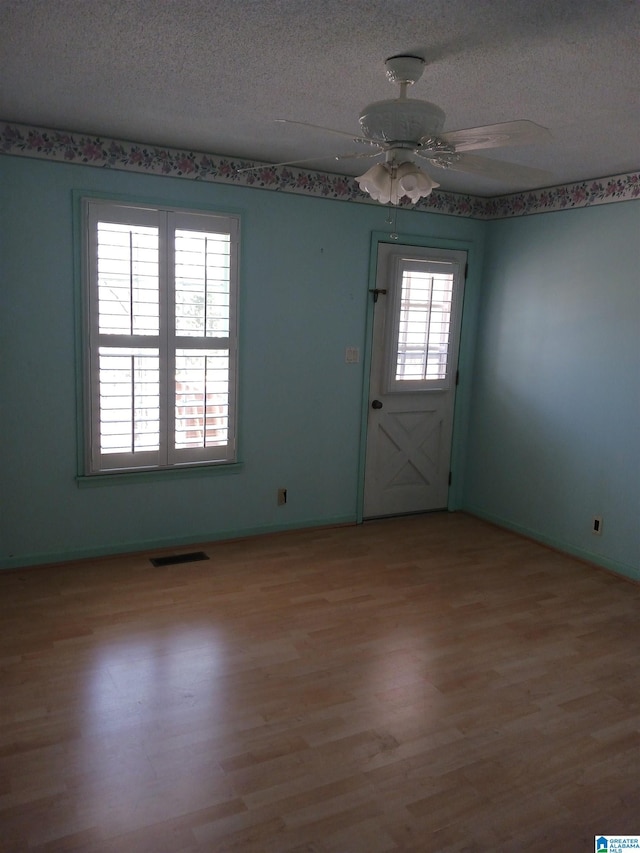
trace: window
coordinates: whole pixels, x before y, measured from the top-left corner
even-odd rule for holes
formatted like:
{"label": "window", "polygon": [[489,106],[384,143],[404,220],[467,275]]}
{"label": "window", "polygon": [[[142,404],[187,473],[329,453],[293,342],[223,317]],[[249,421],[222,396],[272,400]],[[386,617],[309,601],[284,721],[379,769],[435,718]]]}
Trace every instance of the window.
{"label": "window", "polygon": [[87,334],[86,338],[87,470],[90,474],[230,462],[236,460],[236,393],[238,257],[239,220],[235,217],[153,208],[102,201],[84,200],[87,243]]}
{"label": "window", "polygon": [[454,284],[459,266],[457,261],[431,259],[427,260],[399,257],[396,261],[394,280],[394,321],[389,330],[392,336],[387,374],[387,391],[418,390],[441,390],[448,387],[450,370],[450,332],[454,294]]}

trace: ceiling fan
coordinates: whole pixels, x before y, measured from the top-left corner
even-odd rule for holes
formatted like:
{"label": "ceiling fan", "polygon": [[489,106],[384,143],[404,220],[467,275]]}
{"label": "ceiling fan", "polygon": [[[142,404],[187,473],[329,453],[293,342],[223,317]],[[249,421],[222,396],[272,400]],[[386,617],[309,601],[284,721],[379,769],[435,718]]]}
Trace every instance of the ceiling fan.
{"label": "ceiling fan", "polygon": [[[429,174],[418,167],[416,158],[438,169],[451,169],[499,180],[534,186],[542,184],[551,177],[550,173],[524,166],[476,156],[467,152],[476,150],[543,142],[551,138],[548,129],[526,119],[442,133],[446,113],[432,102],[407,98],[407,88],[421,78],[426,62],[420,56],[398,55],[385,60],[388,81],[401,85],[398,98],[374,102],[365,107],[359,117],[361,133],[357,135],[316,125],[283,119],[277,121],[336,134],[377,149],[372,152],[338,155],[335,159],[384,157],[384,162],[380,162],[355,179],[360,188],[382,203],[397,204],[405,195],[415,204],[420,198],[428,196],[438,184]],[[293,165],[289,162],[277,165]]]}

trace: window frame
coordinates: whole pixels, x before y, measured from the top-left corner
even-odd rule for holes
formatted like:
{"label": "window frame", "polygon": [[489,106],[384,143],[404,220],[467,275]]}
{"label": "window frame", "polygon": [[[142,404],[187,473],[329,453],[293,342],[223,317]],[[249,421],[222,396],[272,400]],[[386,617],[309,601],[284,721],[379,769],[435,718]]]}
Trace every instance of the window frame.
{"label": "window frame", "polygon": [[[230,470],[237,466],[238,404],[240,215],[105,197],[80,196],[80,213],[82,228],[81,294],[82,302],[82,454],[80,479],[110,479],[142,474],[194,470]],[[158,227],[158,260],[159,326],[158,335],[108,334],[99,332],[98,278],[97,263],[97,222],[110,222],[126,225]],[[159,416],[160,441],[158,450],[104,454],[100,446],[99,403],[100,391],[98,360],[100,347],[113,345],[158,350],[160,367]],[[181,230],[222,233],[229,235],[229,334],[211,335],[178,334],[175,327],[176,282],[175,254],[175,232]],[[175,390],[175,366],[176,352],[190,350],[228,353],[228,381],[227,440],[224,445],[196,448],[176,448],[175,437],[176,397]]]}

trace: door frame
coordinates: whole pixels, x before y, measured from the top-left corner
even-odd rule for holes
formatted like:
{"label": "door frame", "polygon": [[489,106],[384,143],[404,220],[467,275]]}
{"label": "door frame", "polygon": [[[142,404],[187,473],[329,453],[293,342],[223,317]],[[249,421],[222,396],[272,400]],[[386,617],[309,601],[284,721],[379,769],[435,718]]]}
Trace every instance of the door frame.
{"label": "door frame", "polygon": [[461,508],[462,502],[462,492],[468,428],[468,413],[470,409],[471,381],[476,329],[477,306],[481,265],[481,249],[475,241],[398,233],[397,239],[393,239],[387,231],[372,232],[370,249],[364,354],[363,359],[363,380],[361,410],[361,426],[356,517],[356,523],[363,523],[365,469],[369,406],[369,394],[373,339],[374,297],[373,291],[376,287],[379,245],[385,243],[400,246],[466,251],[468,268],[464,288],[458,359],[459,381],[455,394],[451,451],[451,466],[452,476],[448,495],[447,510],[454,511]]}

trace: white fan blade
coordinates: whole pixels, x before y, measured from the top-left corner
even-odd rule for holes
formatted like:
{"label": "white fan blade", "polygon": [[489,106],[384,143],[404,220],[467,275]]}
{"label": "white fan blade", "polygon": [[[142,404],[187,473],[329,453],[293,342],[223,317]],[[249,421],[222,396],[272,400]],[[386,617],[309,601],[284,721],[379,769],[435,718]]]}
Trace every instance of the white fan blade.
{"label": "white fan blade", "polygon": [[370,145],[381,147],[377,142],[367,139],[359,135],[304,122],[284,119],[275,119],[274,121],[278,123],[283,123],[290,124],[321,131],[349,138],[353,141]]}
{"label": "white fan blade", "polygon": [[336,155],[334,154],[320,154],[313,157],[295,160],[291,160],[278,163],[262,163],[251,167],[247,167],[236,169],[236,173],[241,173],[283,166],[294,166],[305,163],[331,159],[337,160],[350,159],[369,158],[379,156],[382,152],[368,152],[364,153],[348,153]]}
{"label": "white fan blade", "polygon": [[552,137],[548,129],[528,120],[519,120],[486,126],[464,129],[442,134],[441,138],[455,147],[456,152],[500,147],[507,146],[533,144],[547,141]]}
{"label": "white fan blade", "polygon": [[381,149],[380,151],[357,153],[348,153],[339,155],[335,155],[335,160],[356,159],[368,159],[378,157],[384,153]]}
{"label": "white fan blade", "polygon": [[[449,166],[445,167],[455,171],[461,171],[509,183],[543,186],[553,178],[552,173],[545,171],[521,165],[477,156],[469,154],[461,154],[458,159]],[[431,158],[432,165],[438,165],[436,161]]]}

